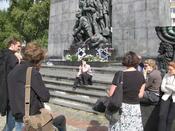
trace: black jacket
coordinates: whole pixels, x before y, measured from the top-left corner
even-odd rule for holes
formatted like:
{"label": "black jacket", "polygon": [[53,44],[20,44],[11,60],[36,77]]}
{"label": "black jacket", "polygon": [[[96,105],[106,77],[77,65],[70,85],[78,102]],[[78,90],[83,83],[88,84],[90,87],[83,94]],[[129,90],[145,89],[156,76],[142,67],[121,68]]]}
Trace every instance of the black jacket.
{"label": "black jacket", "polygon": [[[24,109],[25,105],[25,91],[26,73],[27,67],[31,67],[33,65],[27,62],[25,62],[21,64],[16,66],[9,74],[8,77],[8,89],[10,104],[10,106],[12,113],[17,121],[23,122],[22,121],[25,111]],[[40,73],[39,72],[36,68],[33,68],[32,70],[31,87],[30,106],[30,115],[38,114],[39,113],[39,109],[43,107],[43,102],[48,102],[50,97],[49,91],[48,90],[45,86]]]}
{"label": "black jacket", "polygon": [[14,54],[15,52],[12,51],[8,49],[5,50],[7,57],[7,75],[19,62],[17,58]]}
{"label": "black jacket", "polygon": [[2,50],[0,54],[1,55],[0,58],[1,65],[0,66],[1,70],[0,68],[0,82],[1,80],[0,87],[0,111],[1,115],[5,115],[7,111],[8,110],[9,110],[8,102],[8,98],[7,83],[7,76],[10,71],[18,64],[18,60],[16,56],[15,57],[14,52],[8,49],[4,49],[6,50]]}

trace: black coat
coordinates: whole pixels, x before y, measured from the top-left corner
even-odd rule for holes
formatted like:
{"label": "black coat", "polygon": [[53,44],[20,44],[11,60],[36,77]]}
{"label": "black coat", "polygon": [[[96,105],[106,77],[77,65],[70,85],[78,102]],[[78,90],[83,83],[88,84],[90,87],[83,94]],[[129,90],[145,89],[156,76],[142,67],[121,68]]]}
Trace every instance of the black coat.
{"label": "black coat", "polygon": [[10,71],[18,64],[18,60],[17,58],[11,50],[7,49],[3,50],[2,50],[0,54],[0,81],[1,81],[0,86],[0,111],[1,115],[5,115],[7,111],[8,110],[9,110],[8,102],[8,98],[7,83],[7,76]]}
{"label": "black coat", "polygon": [[[21,64],[16,66],[9,74],[8,77],[8,86],[9,100],[10,106],[12,113],[17,121],[22,122],[23,117],[25,112],[24,108],[25,106],[25,91],[26,73],[27,67],[31,67],[33,65],[27,62],[25,62]],[[43,107],[43,102],[48,102],[50,97],[49,91],[45,86],[40,73],[39,72],[36,68],[33,68],[32,70],[31,87],[30,106],[30,115],[38,114],[41,107],[42,109]]]}

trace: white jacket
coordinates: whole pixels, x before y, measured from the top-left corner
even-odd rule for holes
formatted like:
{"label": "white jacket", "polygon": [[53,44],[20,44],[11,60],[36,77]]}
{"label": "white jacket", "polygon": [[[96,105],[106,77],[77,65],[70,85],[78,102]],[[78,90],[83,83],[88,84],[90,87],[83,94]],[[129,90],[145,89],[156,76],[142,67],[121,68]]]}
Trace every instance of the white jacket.
{"label": "white jacket", "polygon": [[87,73],[92,76],[93,74],[92,75],[92,70],[89,64],[86,64],[83,66],[80,65],[79,67],[79,71],[77,75],[77,77],[80,77],[78,76],[84,72],[88,72]]}
{"label": "white jacket", "polygon": [[165,93],[164,94],[162,97],[163,100],[165,101],[172,95],[173,102],[175,102],[175,76],[174,75],[166,74],[165,75],[163,78],[161,86],[161,91]]}

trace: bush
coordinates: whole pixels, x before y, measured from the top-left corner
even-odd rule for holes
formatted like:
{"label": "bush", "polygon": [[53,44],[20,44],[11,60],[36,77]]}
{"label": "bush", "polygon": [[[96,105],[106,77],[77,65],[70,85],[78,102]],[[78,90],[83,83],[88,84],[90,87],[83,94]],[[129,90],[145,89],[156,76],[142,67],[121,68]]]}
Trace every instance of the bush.
{"label": "bush", "polygon": [[78,56],[77,55],[73,55],[67,54],[65,57],[66,60],[69,61],[78,61]]}
{"label": "bush", "polygon": [[[85,56],[84,55],[83,59],[88,62],[98,62],[96,61],[100,62],[98,61],[103,62],[104,62],[106,61],[102,59],[98,56],[94,56],[90,54]],[[65,56],[65,60],[68,61],[78,61],[78,56],[76,55],[72,55],[68,54]]]}

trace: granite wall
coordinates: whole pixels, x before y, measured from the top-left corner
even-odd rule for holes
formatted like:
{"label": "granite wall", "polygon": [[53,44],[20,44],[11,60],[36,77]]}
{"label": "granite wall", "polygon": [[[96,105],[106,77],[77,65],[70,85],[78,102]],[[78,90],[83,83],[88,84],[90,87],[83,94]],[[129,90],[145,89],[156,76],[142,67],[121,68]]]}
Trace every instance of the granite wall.
{"label": "granite wall", "polygon": [[170,25],[171,20],[170,22],[169,0],[113,0],[113,10],[112,8],[113,13],[112,15],[113,35],[112,40],[113,38],[112,44],[114,48],[115,48],[117,53],[117,57],[121,56],[126,52],[130,50],[132,50],[138,53],[143,56],[148,57],[156,57],[158,53],[157,52],[159,45],[160,40],[158,38],[155,31],[155,26],[161,26]]}
{"label": "granite wall", "polygon": [[[159,40],[156,34],[155,30],[155,26],[163,26],[170,25],[171,20],[170,22],[169,0],[112,0],[112,29],[113,33],[112,38],[112,46],[115,48],[117,55],[116,57],[121,57],[126,51],[132,50],[144,56],[149,57],[157,57],[157,52],[159,45]],[[50,18],[49,29],[49,36],[48,53],[49,57],[63,58],[64,50],[69,48],[71,44],[72,40],[72,30],[75,23],[75,14],[77,9],[78,11],[78,6],[79,0],[51,0]]]}
{"label": "granite wall", "polygon": [[79,0],[51,0],[50,16],[49,27],[48,53],[48,55],[49,57],[62,58],[64,50],[69,48],[71,44],[72,40],[72,33],[73,27],[75,23],[75,14],[78,9],[78,6]]}

